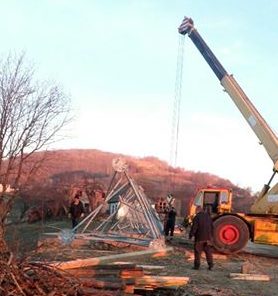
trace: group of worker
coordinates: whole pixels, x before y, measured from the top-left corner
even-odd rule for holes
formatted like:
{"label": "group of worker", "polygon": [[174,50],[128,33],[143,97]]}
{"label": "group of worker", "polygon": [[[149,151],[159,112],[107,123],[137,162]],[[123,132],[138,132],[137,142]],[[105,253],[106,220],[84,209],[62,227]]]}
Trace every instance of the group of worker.
{"label": "group of worker", "polygon": [[[194,264],[193,269],[197,270],[200,268],[201,256],[202,252],[205,252],[207,262],[209,270],[212,270],[213,266],[212,244],[213,232],[213,222],[211,216],[211,209],[208,205],[204,210],[200,207],[197,207],[197,213],[193,220],[193,222],[189,234],[189,239],[192,239],[194,236]],[[81,219],[84,215],[84,208],[82,203],[80,200],[80,193],[77,193],[74,198],[70,206],[69,214],[72,220],[72,226],[73,230],[77,226]],[[175,209],[172,205],[166,212],[166,215],[164,225],[164,233],[167,240],[169,235],[170,236],[169,240],[172,240],[174,233],[176,217],[177,214]]]}
{"label": "group of worker", "polygon": [[[206,260],[208,265],[208,269],[212,271],[213,265],[212,245],[213,235],[213,221],[211,217],[211,210],[210,206],[206,206],[203,211],[202,207],[197,207],[197,213],[192,222],[192,225],[189,234],[189,239],[194,238],[194,264],[193,269],[198,270],[200,269],[201,257],[202,252],[204,252],[206,256]],[[165,220],[164,225],[164,233],[167,241],[172,240],[174,233],[175,222],[176,214],[176,210],[172,205],[166,212]],[[167,237],[170,235],[170,238]]]}

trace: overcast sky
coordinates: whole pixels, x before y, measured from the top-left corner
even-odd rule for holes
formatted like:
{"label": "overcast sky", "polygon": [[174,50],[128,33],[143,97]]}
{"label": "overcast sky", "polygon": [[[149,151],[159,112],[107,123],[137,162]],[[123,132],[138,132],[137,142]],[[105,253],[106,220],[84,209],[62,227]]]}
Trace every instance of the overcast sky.
{"label": "overcast sky", "polygon": [[[0,17],[1,35],[0,53],[26,51],[26,57],[35,64],[40,78],[57,81],[71,97],[76,120],[67,134],[71,139],[56,144],[55,149],[86,148],[126,154],[139,157],[154,156],[166,161],[170,161],[171,132],[179,36],[177,29],[185,15],[193,18],[197,29],[228,72],[234,76],[260,112],[274,130],[278,130],[277,112],[278,108],[277,84],[278,52],[278,0],[263,1],[177,0],[98,0],[33,0],[21,1],[1,1]],[[224,92],[217,79],[190,39],[186,35],[183,64],[183,73],[177,165],[187,170],[207,172],[226,178],[241,187],[250,187],[256,192],[271,177],[272,163],[264,149],[228,96]]]}

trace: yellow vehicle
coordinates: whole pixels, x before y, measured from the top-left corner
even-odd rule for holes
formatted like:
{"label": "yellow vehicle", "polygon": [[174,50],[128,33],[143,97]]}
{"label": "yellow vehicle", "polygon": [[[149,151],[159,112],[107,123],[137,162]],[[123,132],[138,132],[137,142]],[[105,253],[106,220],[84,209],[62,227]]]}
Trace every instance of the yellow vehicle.
{"label": "yellow vehicle", "polygon": [[271,187],[270,185],[274,177],[278,170],[278,138],[246,95],[232,75],[229,75],[197,31],[191,18],[185,17],[178,30],[180,34],[189,36],[219,80],[221,84],[229,95],[247,122],[258,138],[273,162],[273,169],[270,180],[264,186],[258,197],[251,208],[250,213],[236,213],[232,212],[232,193],[229,189],[221,188],[208,188],[200,190],[194,200],[190,210],[189,222],[196,213],[196,206],[204,206],[208,204],[212,206],[214,225],[214,244],[216,249],[224,253],[235,253],[243,249],[249,240],[258,243],[278,245],[278,183]]}

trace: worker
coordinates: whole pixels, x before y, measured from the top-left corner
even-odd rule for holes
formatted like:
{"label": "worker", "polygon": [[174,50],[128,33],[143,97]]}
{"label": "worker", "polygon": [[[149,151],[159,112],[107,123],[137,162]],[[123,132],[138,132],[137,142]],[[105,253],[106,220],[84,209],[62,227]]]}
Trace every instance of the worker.
{"label": "worker", "polygon": [[211,217],[211,206],[206,206],[204,211],[201,206],[198,206],[196,215],[193,219],[192,227],[191,227],[189,235],[189,239],[193,239],[191,238],[194,237],[194,265],[193,269],[199,270],[200,266],[200,261],[202,252],[204,251],[206,256],[206,260],[208,265],[208,269],[212,271],[213,265],[212,243],[213,237],[213,221]]}
{"label": "worker", "polygon": [[165,231],[166,240],[170,231],[170,240],[172,240],[174,233],[175,224],[176,216],[176,211],[174,207],[172,205],[168,211],[167,210],[166,216]]}
{"label": "worker", "polygon": [[80,195],[78,192],[74,197],[74,199],[71,204],[69,212],[69,216],[71,217],[72,221],[72,228],[75,228],[78,224],[80,221],[80,217],[81,219],[84,215],[84,209],[83,204],[80,200]]}

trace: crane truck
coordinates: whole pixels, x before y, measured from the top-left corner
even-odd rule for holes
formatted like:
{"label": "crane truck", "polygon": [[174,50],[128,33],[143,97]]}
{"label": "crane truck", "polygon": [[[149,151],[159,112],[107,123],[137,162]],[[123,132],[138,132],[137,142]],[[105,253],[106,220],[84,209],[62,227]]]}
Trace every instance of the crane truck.
{"label": "crane truck", "polygon": [[214,246],[218,251],[228,254],[236,253],[243,249],[249,240],[256,243],[278,245],[278,183],[271,187],[271,183],[278,170],[278,139],[276,135],[255,107],[232,75],[229,75],[225,69],[203,39],[194,26],[194,22],[191,18],[185,17],[178,29],[178,32],[183,35],[187,35],[192,41],[208,64],[224,88],[255,134],[271,159],[273,163],[273,168],[270,179],[263,187],[251,208],[249,213],[243,213],[233,212],[232,207],[232,190],[225,188],[204,188],[200,190],[194,198],[189,212],[188,221],[190,222],[196,213],[196,209],[199,205],[204,208],[206,205],[210,205],[212,209],[212,215],[214,223]]}

